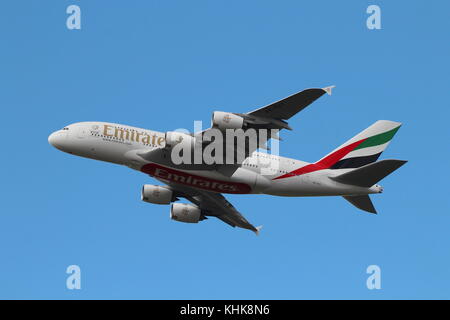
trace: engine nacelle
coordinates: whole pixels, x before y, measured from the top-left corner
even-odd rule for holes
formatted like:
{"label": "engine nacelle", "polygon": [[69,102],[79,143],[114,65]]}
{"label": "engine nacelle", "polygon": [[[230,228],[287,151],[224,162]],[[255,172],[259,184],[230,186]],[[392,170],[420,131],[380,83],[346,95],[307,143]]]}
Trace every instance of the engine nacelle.
{"label": "engine nacelle", "polygon": [[173,203],[171,206],[170,214],[170,218],[177,221],[181,222],[190,223],[198,223],[200,220],[201,214],[201,210],[200,208],[196,206],[191,204],[177,203]]}
{"label": "engine nacelle", "polygon": [[243,128],[244,120],[243,118],[239,116],[232,113],[223,112],[219,111],[214,111],[212,117],[212,126],[218,127],[220,130],[231,129],[241,129]]}
{"label": "engine nacelle", "polygon": [[170,131],[165,133],[165,137],[166,147],[170,148],[180,143],[187,144],[192,147],[195,142],[195,138],[192,136],[188,134],[180,132],[172,131]]}
{"label": "engine nacelle", "polygon": [[141,200],[147,202],[155,204],[169,204],[172,202],[173,196],[173,191],[168,188],[162,186],[154,185],[145,185],[142,187],[141,196]]}

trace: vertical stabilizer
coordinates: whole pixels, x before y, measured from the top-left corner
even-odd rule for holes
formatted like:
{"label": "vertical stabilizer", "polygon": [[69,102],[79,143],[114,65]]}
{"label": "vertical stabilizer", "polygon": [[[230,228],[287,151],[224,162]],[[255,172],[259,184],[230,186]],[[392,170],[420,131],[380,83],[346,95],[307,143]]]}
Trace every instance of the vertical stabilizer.
{"label": "vertical stabilizer", "polygon": [[402,123],[386,120],[379,120],[343,144],[321,159],[316,163],[331,169],[337,169],[358,168],[376,161],[389,144],[393,137],[400,127]]}

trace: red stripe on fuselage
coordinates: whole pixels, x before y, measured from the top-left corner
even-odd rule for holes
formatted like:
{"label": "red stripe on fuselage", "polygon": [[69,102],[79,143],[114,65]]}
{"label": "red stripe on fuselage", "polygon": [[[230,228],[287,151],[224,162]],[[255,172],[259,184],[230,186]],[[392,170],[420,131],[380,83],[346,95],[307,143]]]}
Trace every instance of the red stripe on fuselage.
{"label": "red stripe on fuselage", "polygon": [[154,163],[144,165],[141,169],[141,171],[154,177],[160,179],[165,180],[179,184],[182,184],[191,187],[219,193],[246,194],[251,192],[251,187],[244,183],[230,182],[212,179],[196,175],[191,174],[181,171],[159,165]]}
{"label": "red stripe on fuselage", "polygon": [[334,152],[317,162],[312,164],[309,164],[305,166],[283,175],[273,179],[274,180],[286,178],[300,175],[316,171],[330,168],[332,166],[352,151],[366,139],[363,139],[348,145]]}

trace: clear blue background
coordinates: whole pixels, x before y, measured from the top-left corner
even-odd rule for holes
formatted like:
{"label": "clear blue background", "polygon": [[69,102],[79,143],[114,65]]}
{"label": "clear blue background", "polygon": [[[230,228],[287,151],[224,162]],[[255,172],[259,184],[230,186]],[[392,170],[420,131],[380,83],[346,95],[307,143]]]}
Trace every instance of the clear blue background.
{"label": "clear blue background", "polygon": [[[0,298],[78,299],[83,298],[216,299],[387,298],[450,298],[449,203],[448,199],[449,119],[449,1],[97,1],[7,1],[2,2],[0,17],[1,46],[0,101],[2,128],[0,227]],[[282,155],[313,162],[380,118],[405,123],[382,158],[408,159],[409,163],[383,181],[386,193],[372,197],[380,215],[365,214],[339,198],[281,198],[257,195],[237,195],[228,197],[251,222],[265,226],[260,238],[245,230],[232,228],[213,218],[194,226],[169,220],[169,207],[140,202],[140,187],[155,180],[127,168],[71,156],[55,149],[47,143],[48,134],[72,122],[93,120],[116,122],[163,131],[193,127],[193,120],[209,121],[212,110],[246,112],[309,87],[321,87],[336,84],[334,95],[323,97],[289,122],[296,130],[283,133]],[[75,3],[82,9],[82,30],[72,32],[66,28],[66,8]],[[66,290],[66,268],[73,263],[82,269],[82,290]],[[366,268],[373,263],[382,268],[382,290],[366,289]],[[367,5],[378,4],[382,11],[382,31],[366,29]]]}

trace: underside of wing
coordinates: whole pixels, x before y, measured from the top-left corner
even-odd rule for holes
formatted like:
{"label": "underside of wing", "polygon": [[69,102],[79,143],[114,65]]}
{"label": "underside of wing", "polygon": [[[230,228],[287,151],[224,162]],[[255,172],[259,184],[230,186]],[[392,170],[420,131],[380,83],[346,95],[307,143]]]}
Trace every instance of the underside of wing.
{"label": "underside of wing", "polygon": [[[183,197],[190,201],[202,210],[202,215],[215,217],[219,219],[233,227],[238,227],[250,230],[258,234],[261,227],[256,227],[249,223],[239,211],[221,194],[195,189],[172,183],[168,186],[175,192],[177,197]],[[167,183],[167,180],[162,182]]]}
{"label": "underside of wing", "polygon": [[292,95],[279,101],[273,103],[266,106],[250,112],[246,114],[253,116],[265,118],[270,118],[274,119],[287,120],[305,108],[326,93],[331,94],[332,86],[324,88],[315,88],[307,89]]}
{"label": "underside of wing", "polygon": [[[243,119],[238,123],[242,124],[243,133],[247,135],[244,146],[236,147],[238,146],[223,145],[226,152],[231,147],[236,154],[233,156],[237,159],[244,159],[249,156],[257,149],[267,149],[266,143],[271,139],[281,140],[278,134],[279,130],[285,129],[292,130],[287,121],[289,119],[326,93],[331,94],[331,91],[334,86],[323,88],[317,88],[307,89],[290,96],[281,100],[247,113],[234,113],[229,117],[237,117]],[[248,129],[254,129],[254,135],[248,134],[251,130]],[[205,133],[216,128],[212,128],[201,133]]]}

